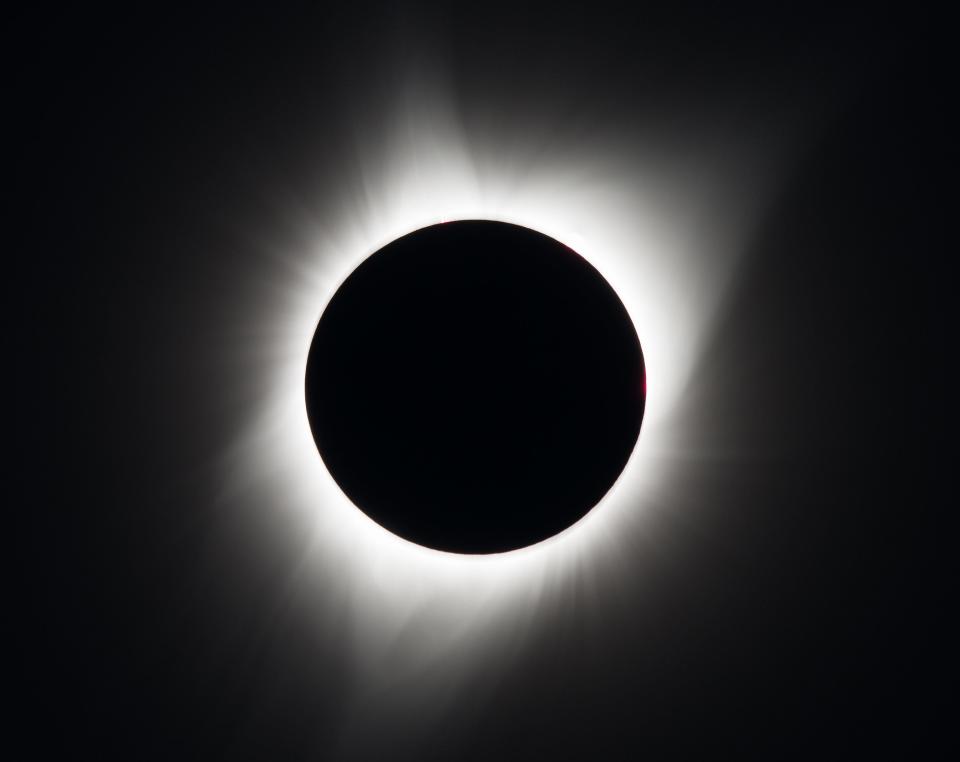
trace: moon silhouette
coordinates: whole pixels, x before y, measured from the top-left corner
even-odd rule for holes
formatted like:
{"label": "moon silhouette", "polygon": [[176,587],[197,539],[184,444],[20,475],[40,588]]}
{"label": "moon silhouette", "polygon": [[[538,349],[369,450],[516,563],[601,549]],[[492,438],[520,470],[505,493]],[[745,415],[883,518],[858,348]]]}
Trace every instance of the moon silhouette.
{"label": "moon silhouette", "polygon": [[501,222],[471,220],[432,225],[397,239],[363,261],[339,287],[320,318],[309,353],[305,381],[306,407],[316,446],[333,479],[356,506],[388,531],[422,546],[455,553],[482,554],[506,552],[540,542],[570,527],[596,506],[621,474],[638,439],[645,405],[645,368],[639,339],[627,311],[609,283],[580,255],[552,238],[528,228]]}

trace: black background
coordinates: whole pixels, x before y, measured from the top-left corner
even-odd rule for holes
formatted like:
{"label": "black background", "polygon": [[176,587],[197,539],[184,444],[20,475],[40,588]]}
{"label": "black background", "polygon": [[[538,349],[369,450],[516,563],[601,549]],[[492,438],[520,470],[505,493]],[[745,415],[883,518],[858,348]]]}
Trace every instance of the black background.
{"label": "black background", "polygon": [[14,295],[14,481],[24,487],[9,511],[28,517],[28,531],[11,537],[17,607],[8,624],[25,642],[13,654],[28,757],[325,759],[351,755],[335,745],[344,677],[334,639],[318,644],[276,605],[292,560],[280,552],[250,553],[204,464],[214,458],[248,411],[242,393],[209,407],[195,403],[221,382],[207,342],[243,301],[226,276],[243,249],[229,231],[233,219],[274,219],[261,188],[283,186],[307,193],[346,173],[340,150],[360,114],[393,86],[389,63],[432,46],[466,108],[491,99],[518,122],[591,116],[629,124],[651,98],[664,109],[700,99],[754,103],[794,88],[842,103],[780,186],[697,369],[711,378],[683,408],[713,439],[700,445],[731,457],[691,460],[685,490],[661,516],[674,542],[657,558],[624,564],[622,584],[571,616],[542,617],[516,667],[484,698],[461,697],[432,731],[404,746],[405,719],[371,719],[365,756],[428,759],[657,758],[663,756],[861,756],[887,751],[929,756],[945,739],[950,675],[937,647],[953,599],[937,512],[948,512],[944,354],[953,348],[948,312],[947,176],[954,148],[944,113],[955,88],[935,15],[918,9],[780,7],[766,11],[641,8],[614,11],[591,3],[580,8],[327,6],[302,16],[230,11],[51,12],[11,21],[15,137],[8,144],[24,209],[14,222],[23,240],[9,255],[8,288]]}

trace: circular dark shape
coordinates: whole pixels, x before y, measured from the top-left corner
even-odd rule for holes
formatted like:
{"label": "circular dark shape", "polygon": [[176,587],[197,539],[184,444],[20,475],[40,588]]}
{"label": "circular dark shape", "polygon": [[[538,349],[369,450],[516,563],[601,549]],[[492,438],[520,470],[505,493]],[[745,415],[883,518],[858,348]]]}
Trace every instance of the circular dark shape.
{"label": "circular dark shape", "polygon": [[553,239],[528,228],[492,221],[463,221],[430,226],[397,239],[362,262],[339,288],[321,317],[310,350],[306,373],[306,404],[311,428],[324,463],[345,494],[374,521],[401,537],[427,547],[459,553],[497,553],[535,544],[569,527],[595,506],[621,474],[639,435],[645,400],[644,364],[637,334],[623,304],[603,277],[578,254]]}

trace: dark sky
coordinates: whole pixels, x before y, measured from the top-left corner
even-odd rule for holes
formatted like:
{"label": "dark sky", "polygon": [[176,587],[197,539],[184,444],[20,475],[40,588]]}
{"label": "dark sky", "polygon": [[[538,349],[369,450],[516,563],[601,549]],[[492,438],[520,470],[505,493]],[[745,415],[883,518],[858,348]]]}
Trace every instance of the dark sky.
{"label": "dark sky", "polygon": [[[718,757],[862,757],[887,749],[926,759],[945,729],[947,669],[936,653],[951,600],[937,511],[946,511],[945,352],[954,342],[947,325],[947,175],[954,150],[945,115],[954,80],[932,16],[871,6],[816,12],[803,6],[755,11],[641,7],[612,11],[592,2],[575,8],[319,5],[308,15],[245,12],[74,11],[19,18],[12,29],[17,123],[13,164],[24,171],[24,242],[14,255],[16,378],[14,468],[29,529],[16,543],[14,584],[25,599],[9,625],[23,633],[21,705],[31,758],[154,759],[606,759]],[[758,222],[702,348],[682,408],[682,483],[656,511],[652,554],[623,557],[597,589],[576,580],[577,603],[532,613],[508,660],[494,641],[464,683],[437,706],[434,673],[374,686],[372,709],[343,708],[356,680],[343,655],[357,634],[304,610],[304,593],[290,594],[300,540],[244,499],[239,509],[226,498],[218,462],[249,418],[258,368],[225,363],[221,341],[276,264],[237,230],[260,230],[280,248],[299,246],[284,217],[349,206],[357,181],[353,138],[374,130],[405,66],[445,83],[468,140],[534,151],[554,133],[590,140],[613,132],[621,145],[727,145],[731,134],[789,136],[792,160],[776,172]],[[429,693],[431,721],[419,716]]]}

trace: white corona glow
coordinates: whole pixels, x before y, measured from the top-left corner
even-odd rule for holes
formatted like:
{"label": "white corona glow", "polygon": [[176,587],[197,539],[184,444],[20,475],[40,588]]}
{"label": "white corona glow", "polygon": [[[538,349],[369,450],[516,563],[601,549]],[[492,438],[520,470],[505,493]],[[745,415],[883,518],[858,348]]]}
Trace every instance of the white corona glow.
{"label": "white corona glow", "polygon": [[[451,690],[481,654],[508,653],[540,614],[566,605],[573,592],[608,576],[623,556],[642,550],[643,518],[678,475],[670,463],[689,379],[748,237],[753,233],[769,155],[757,158],[729,146],[704,148],[699,170],[691,171],[690,145],[673,145],[652,135],[641,149],[631,137],[603,131],[557,138],[554,127],[507,144],[489,132],[467,130],[458,122],[443,89],[423,87],[390,107],[367,133],[356,135],[357,160],[351,177],[337,178],[341,203],[305,214],[297,221],[312,244],[301,250],[267,250],[270,278],[257,281],[254,308],[236,343],[257,371],[260,405],[230,454],[223,500],[243,498],[257,503],[310,538],[300,584],[315,597],[318,615],[343,626],[356,672],[358,696],[373,695],[387,680],[433,680],[430,690],[439,696]],[[538,545],[500,555],[470,556],[434,551],[403,540],[378,526],[345,497],[323,465],[309,428],[304,401],[304,377],[308,352],[319,316],[338,287],[361,261],[394,239],[427,225],[461,219],[486,219],[516,223],[552,236],[584,256],[616,290],[636,327],[646,362],[648,390],[643,427],[631,459],[607,496],[575,526]]]}

